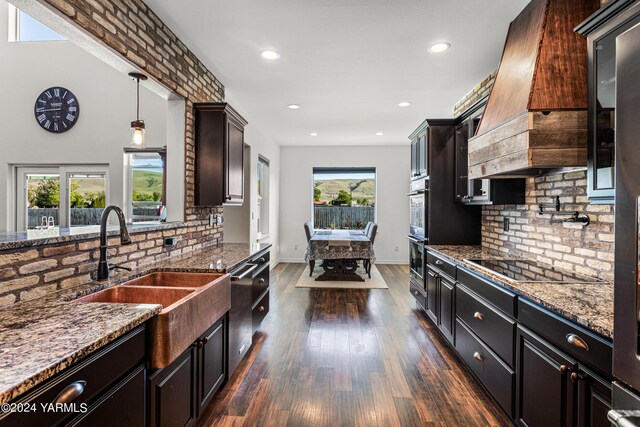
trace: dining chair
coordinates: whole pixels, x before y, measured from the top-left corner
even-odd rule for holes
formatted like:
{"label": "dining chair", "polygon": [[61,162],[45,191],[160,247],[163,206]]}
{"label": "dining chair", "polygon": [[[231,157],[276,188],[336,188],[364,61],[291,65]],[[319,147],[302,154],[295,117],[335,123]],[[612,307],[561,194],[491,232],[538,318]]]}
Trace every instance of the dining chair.
{"label": "dining chair", "polygon": [[[370,241],[372,246],[374,245],[375,240],[377,232],[378,226],[376,223],[371,223],[371,225],[369,228],[368,232],[366,234]],[[366,259],[365,261],[364,259],[364,266],[369,278],[371,278],[371,268],[372,264],[370,259]]]}
{"label": "dining chair", "polygon": [[364,230],[364,234],[367,235],[368,235],[369,231],[371,227],[374,223],[372,221],[368,221],[366,225]]}
{"label": "dining chair", "polygon": [[[313,224],[310,220],[304,223],[304,228],[306,236],[307,242],[309,245],[310,240],[314,233]],[[310,272],[309,276],[312,277],[313,271],[315,267],[315,260],[311,260],[307,261],[309,262]]]}

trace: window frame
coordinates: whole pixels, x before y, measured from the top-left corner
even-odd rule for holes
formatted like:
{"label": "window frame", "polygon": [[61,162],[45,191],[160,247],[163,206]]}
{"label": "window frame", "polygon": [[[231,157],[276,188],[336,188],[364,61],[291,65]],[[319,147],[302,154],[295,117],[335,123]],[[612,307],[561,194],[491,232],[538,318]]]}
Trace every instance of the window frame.
{"label": "window frame", "polygon": [[[265,157],[261,155],[258,155],[257,170],[257,208],[258,215],[256,223],[256,234],[258,239],[263,239],[269,236],[270,232],[270,217],[269,213],[270,207],[270,161]],[[266,231],[264,226],[266,223]]]}

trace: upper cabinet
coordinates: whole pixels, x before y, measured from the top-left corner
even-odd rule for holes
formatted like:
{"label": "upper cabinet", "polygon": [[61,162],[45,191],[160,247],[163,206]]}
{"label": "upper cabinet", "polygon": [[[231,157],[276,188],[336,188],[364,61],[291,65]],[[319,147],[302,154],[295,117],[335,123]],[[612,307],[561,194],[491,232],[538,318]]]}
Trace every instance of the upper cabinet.
{"label": "upper cabinet", "polygon": [[576,26],[599,8],[600,0],[532,0],[510,26],[497,76],[476,135],[469,142],[469,178],[520,177],[536,175],[558,169],[587,166],[587,50],[584,37],[572,31]]}
{"label": "upper cabinet", "polygon": [[615,131],[616,115],[616,38],[640,22],[640,7],[624,8],[629,5],[629,1],[619,1],[611,4],[592,16],[581,24],[576,31],[587,36],[588,43],[589,73],[588,145],[588,195],[591,203],[613,203],[615,192],[615,155],[616,135]]}
{"label": "upper cabinet", "polygon": [[454,169],[455,185],[455,203],[464,204],[484,205],[491,204],[525,204],[525,190],[526,182],[524,178],[508,179],[469,179],[468,172],[468,151],[469,139],[473,137],[479,124],[486,102],[486,98],[473,105],[456,120],[455,137],[455,165]]}
{"label": "upper cabinet", "polygon": [[224,204],[242,204],[244,184],[243,158],[244,148],[244,127],[248,124],[245,119],[227,103],[200,103],[194,105],[195,113],[195,149],[196,153],[195,176],[195,205],[200,206],[218,206]]}
{"label": "upper cabinet", "polygon": [[428,175],[427,164],[428,157],[427,140],[428,139],[426,125],[424,122],[409,138],[411,141],[411,179],[414,179],[424,177]]}

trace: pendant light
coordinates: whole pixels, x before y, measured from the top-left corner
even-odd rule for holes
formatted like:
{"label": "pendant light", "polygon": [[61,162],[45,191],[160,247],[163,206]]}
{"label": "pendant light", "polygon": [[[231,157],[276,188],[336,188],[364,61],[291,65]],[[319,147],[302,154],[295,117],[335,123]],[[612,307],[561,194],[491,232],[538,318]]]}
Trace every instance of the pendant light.
{"label": "pendant light", "polygon": [[147,76],[143,74],[134,72],[127,74],[136,81],[137,85],[136,116],[136,120],[131,122],[131,146],[134,148],[145,148],[145,125],[144,121],[139,119],[140,95],[140,80],[147,80]]}

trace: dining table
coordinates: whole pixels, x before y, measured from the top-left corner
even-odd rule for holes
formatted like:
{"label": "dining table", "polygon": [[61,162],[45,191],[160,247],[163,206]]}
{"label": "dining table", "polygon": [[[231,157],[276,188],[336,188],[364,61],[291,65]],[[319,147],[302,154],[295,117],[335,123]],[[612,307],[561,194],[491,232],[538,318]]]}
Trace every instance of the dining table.
{"label": "dining table", "polygon": [[[375,262],[375,258],[372,243],[362,230],[316,230],[310,239],[305,254],[305,261],[316,260],[322,260],[323,273],[317,277],[315,281],[366,281],[357,271],[359,261],[369,260],[369,266]],[[367,272],[370,278],[370,266]]]}

